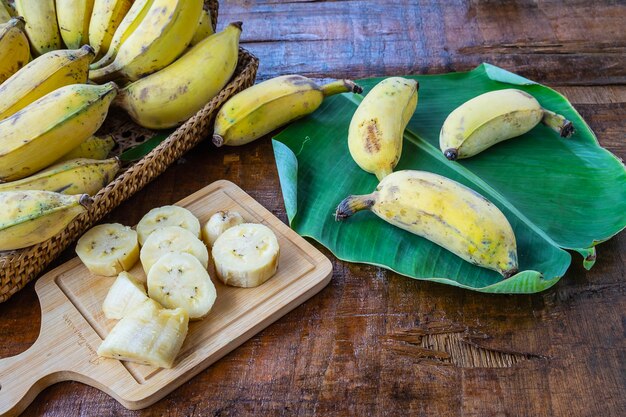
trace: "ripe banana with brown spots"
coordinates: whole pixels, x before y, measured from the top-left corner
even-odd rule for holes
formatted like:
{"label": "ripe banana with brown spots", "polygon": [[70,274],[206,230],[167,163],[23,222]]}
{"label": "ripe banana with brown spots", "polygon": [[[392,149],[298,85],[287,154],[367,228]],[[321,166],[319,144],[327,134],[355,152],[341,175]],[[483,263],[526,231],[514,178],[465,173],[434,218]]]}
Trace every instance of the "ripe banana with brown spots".
{"label": "ripe banana with brown spots", "polygon": [[7,23],[0,22],[0,85],[28,63],[30,55],[30,48],[28,40],[24,32],[24,20],[20,17],[10,19]]}

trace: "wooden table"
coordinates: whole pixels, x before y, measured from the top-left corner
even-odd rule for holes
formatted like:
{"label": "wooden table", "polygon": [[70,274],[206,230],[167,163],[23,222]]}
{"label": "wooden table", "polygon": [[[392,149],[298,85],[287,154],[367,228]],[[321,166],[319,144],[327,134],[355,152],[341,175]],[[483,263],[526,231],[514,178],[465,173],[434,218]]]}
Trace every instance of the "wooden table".
{"label": "wooden table", "polygon": [[[550,416],[626,416],[626,233],[599,246],[597,263],[589,273],[583,269],[577,254],[566,276],[553,289],[531,296],[499,296],[479,294],[447,286],[412,280],[375,267],[340,262],[322,248],[335,264],[332,283],[316,296],[150,408],[131,413],[100,391],[78,383],[61,383],[44,390],[23,415],[32,416],[166,415],[171,416],[307,415]],[[485,60],[556,88],[567,96],[596,133],[602,145],[620,157],[626,158],[626,3],[617,1],[414,1],[239,1],[222,1],[220,22],[244,20],[244,46],[260,57],[260,80],[284,73],[298,73],[318,78],[445,72],[470,69]],[[216,148],[205,142],[105,219],[134,225],[147,210],[179,199],[222,177],[235,182],[286,222],[286,218],[270,141],[266,138],[241,148]],[[32,284],[0,307],[0,357],[12,356],[28,348],[39,334],[39,309]],[[74,253],[69,249],[59,261],[68,260]]]}

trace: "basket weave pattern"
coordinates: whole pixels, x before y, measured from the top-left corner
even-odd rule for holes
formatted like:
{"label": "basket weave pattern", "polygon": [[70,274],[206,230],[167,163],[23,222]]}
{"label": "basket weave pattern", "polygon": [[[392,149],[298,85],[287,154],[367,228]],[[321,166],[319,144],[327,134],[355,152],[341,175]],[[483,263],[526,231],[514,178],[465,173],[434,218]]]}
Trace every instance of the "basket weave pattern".
{"label": "basket weave pattern", "polygon": [[[197,113],[176,130],[148,154],[120,174],[114,181],[98,192],[91,207],[72,221],[65,230],[48,240],[36,245],[24,249],[8,252],[0,253],[0,302],[4,302],[44,270],[56,257],[89,228],[120,204],[138,191],[160,174],[170,165],[211,133],[215,116],[219,108],[232,96],[238,92],[253,85],[258,67],[258,59],[244,49],[240,48],[238,65],[233,77],[226,87]],[[216,27],[218,11],[218,0],[205,0],[205,8],[211,11],[213,27]]]}

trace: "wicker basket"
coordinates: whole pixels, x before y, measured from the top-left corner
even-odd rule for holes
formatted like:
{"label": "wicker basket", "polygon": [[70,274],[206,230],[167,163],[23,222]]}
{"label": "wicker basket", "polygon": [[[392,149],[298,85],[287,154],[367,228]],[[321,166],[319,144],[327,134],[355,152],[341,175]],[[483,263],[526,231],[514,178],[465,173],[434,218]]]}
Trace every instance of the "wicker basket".
{"label": "wicker basket", "polygon": [[[20,250],[0,253],[0,302],[4,302],[42,272],[56,257],[87,230],[104,216],[159,175],[172,163],[210,134],[217,111],[230,97],[254,83],[258,66],[258,59],[244,49],[240,49],[238,66],[229,84],[201,110],[182,125],[148,154],[122,171],[115,180],[99,192],[94,198],[94,204],[84,213],[80,215],[62,232],[42,243]],[[119,114],[113,113],[103,128],[108,127],[115,138],[121,140],[137,134],[145,135],[154,135],[156,131],[150,131],[133,124],[129,119],[118,122]],[[218,15],[218,0],[205,0],[205,7],[211,11],[212,23],[215,29]]]}

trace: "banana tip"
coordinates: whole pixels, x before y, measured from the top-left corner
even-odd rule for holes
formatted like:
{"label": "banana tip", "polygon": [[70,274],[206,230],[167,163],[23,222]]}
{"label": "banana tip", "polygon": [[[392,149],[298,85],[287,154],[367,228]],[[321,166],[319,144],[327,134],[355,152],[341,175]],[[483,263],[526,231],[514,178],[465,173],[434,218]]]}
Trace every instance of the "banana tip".
{"label": "banana tip", "polygon": [[445,157],[449,160],[454,161],[458,159],[458,150],[454,148],[450,148],[448,149],[447,149],[443,152]]}
{"label": "banana tip", "polygon": [[212,140],[213,144],[217,147],[219,147],[223,146],[224,142],[224,140],[222,136],[217,134],[214,134]]}
{"label": "banana tip", "polygon": [[510,278],[519,272],[518,268],[511,268],[513,269],[506,270],[502,272],[503,277],[506,279]]}
{"label": "banana tip", "polygon": [[349,81],[351,87],[351,91],[356,94],[360,94],[363,93],[363,88],[359,85],[351,81]]}
{"label": "banana tip", "polygon": [[241,21],[230,22],[230,26],[233,26],[239,29],[239,30],[243,30],[242,29],[243,22]]}
{"label": "banana tip", "polygon": [[568,138],[572,136],[574,134],[575,130],[573,125],[571,121],[567,120],[564,124],[560,131],[560,136],[564,138]]}
{"label": "banana tip", "polygon": [[83,51],[87,53],[95,56],[95,49],[90,45],[88,44],[84,44],[80,49]]}
{"label": "banana tip", "polygon": [[79,202],[83,207],[88,208],[93,204],[94,200],[87,194],[84,194],[80,196]]}

